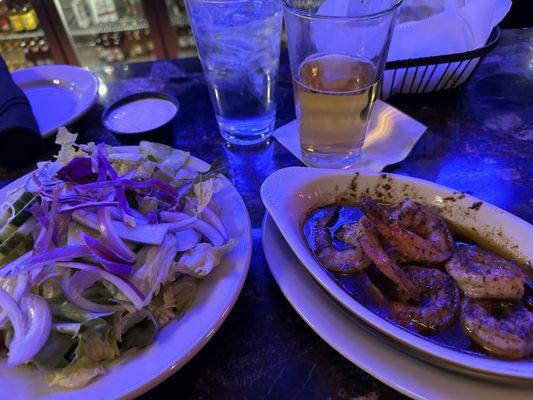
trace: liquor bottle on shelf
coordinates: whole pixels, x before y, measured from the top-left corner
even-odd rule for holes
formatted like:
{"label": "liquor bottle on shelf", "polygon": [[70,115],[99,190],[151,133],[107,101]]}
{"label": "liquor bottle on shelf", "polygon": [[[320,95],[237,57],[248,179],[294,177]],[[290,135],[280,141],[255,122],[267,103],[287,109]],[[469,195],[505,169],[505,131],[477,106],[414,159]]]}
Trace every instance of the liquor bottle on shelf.
{"label": "liquor bottle on shelf", "polygon": [[24,40],[20,42],[20,46],[24,54],[24,57],[26,61],[26,66],[29,67],[34,66],[34,64],[31,60],[29,56],[29,49],[28,42],[27,42]]}
{"label": "liquor bottle on shelf", "polygon": [[88,0],[88,4],[91,17],[93,24],[98,24],[108,22],[107,14],[105,5],[103,0]]}
{"label": "liquor bottle on shelf", "polygon": [[96,6],[96,2],[93,0],[87,0],[87,4],[91,20],[93,24],[97,24],[100,22],[98,17],[98,12]]}
{"label": "liquor bottle on shelf", "polygon": [[37,60],[35,52],[31,49],[36,46],[36,41],[34,38],[30,38],[27,43],[25,51],[26,61],[27,59],[28,64],[32,65],[36,65]]}
{"label": "liquor bottle on shelf", "polygon": [[71,6],[77,24],[79,28],[84,29],[88,29],[91,23],[91,19],[87,7],[85,0],[74,0],[71,2]]}
{"label": "liquor bottle on shelf", "polygon": [[33,7],[29,1],[25,1],[22,6],[20,14],[19,13],[23,26],[26,31],[32,31],[38,28],[39,22],[35,11]]}
{"label": "liquor bottle on shelf", "polygon": [[114,0],[103,0],[105,7],[108,22],[115,22],[119,20],[119,19],[116,7]]}
{"label": "liquor bottle on shelf", "polygon": [[10,21],[11,27],[13,32],[21,32],[25,30],[21,15],[21,9],[20,5],[16,2],[11,2],[8,15]]}
{"label": "liquor bottle on shelf", "polygon": [[175,1],[171,3],[170,9],[170,13],[172,17],[171,20],[172,23],[179,26],[182,17],[180,9],[177,3]]}
{"label": "liquor bottle on shelf", "polygon": [[155,46],[153,42],[150,37],[150,33],[149,29],[144,29],[143,32],[143,42],[146,56],[150,56],[153,52],[155,48]]}
{"label": "liquor bottle on shelf", "polygon": [[38,42],[40,63],[42,65],[53,64],[53,58],[51,53],[50,50],[48,42],[44,38],[40,38]]}
{"label": "liquor bottle on shelf", "polygon": [[131,43],[132,39],[132,35],[130,31],[125,31],[127,32],[124,32],[121,44],[121,48],[125,58],[129,58],[130,56],[130,52],[129,47]]}
{"label": "liquor bottle on shelf", "polygon": [[14,54],[13,53],[12,45],[11,41],[7,41],[3,42],[0,42],[0,53],[4,59],[5,62],[7,66],[10,71],[14,69],[14,65],[13,58]]}
{"label": "liquor bottle on shelf", "polygon": [[141,34],[139,30],[134,30],[132,33],[132,42],[130,48],[130,57],[133,58],[139,58],[143,56],[144,50],[143,43],[142,45],[141,38]]}
{"label": "liquor bottle on shelf", "polygon": [[111,63],[116,61],[120,61],[124,59],[124,53],[120,46],[122,41],[121,34],[122,33],[117,32],[110,34],[101,34],[97,40],[97,52],[100,62]]}
{"label": "liquor bottle on shelf", "polygon": [[17,40],[8,41],[0,51],[4,57],[7,65],[8,65],[8,69],[13,70],[24,68],[27,66],[24,50],[21,46],[21,41]]}
{"label": "liquor bottle on shelf", "polygon": [[102,43],[102,47],[103,49],[101,53],[101,61],[106,62],[110,62],[111,56],[110,46],[110,42],[108,34],[103,34],[101,35]]}
{"label": "liquor bottle on shelf", "polygon": [[138,19],[142,17],[143,13],[140,3],[136,0],[125,0],[126,4],[126,15],[131,18],[134,19]]}
{"label": "liquor bottle on shelf", "polygon": [[186,41],[184,32],[184,28],[181,26],[177,26],[176,29],[176,33],[177,37],[178,45],[180,48],[185,48],[187,44]]}
{"label": "liquor bottle on shelf", "polygon": [[0,0],[0,34],[7,34],[11,32],[12,26],[11,28],[11,23],[9,17],[9,8],[6,0]]}
{"label": "liquor bottle on shelf", "polygon": [[186,34],[187,42],[187,47],[191,48],[195,48],[195,42],[191,27],[189,26],[187,26]]}
{"label": "liquor bottle on shelf", "polygon": [[94,45],[95,45],[95,49],[97,56],[98,59],[101,60],[103,59],[103,50],[104,52],[102,40],[100,36],[101,35],[98,35],[95,40]]}
{"label": "liquor bottle on shelf", "polygon": [[30,40],[29,45],[29,52],[30,58],[34,65],[41,65],[40,58],[39,49],[38,38],[34,38]]}

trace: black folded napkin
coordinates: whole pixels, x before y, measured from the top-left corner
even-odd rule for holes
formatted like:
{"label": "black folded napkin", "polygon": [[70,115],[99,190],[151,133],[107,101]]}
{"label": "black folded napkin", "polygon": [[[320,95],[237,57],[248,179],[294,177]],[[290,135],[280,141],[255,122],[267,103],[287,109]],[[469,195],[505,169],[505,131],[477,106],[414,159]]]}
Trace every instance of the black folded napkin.
{"label": "black folded napkin", "polygon": [[0,167],[17,168],[27,166],[33,164],[37,159],[40,154],[42,146],[42,138],[30,104],[27,98],[21,89],[14,83],[6,65],[2,57],[0,55]]}

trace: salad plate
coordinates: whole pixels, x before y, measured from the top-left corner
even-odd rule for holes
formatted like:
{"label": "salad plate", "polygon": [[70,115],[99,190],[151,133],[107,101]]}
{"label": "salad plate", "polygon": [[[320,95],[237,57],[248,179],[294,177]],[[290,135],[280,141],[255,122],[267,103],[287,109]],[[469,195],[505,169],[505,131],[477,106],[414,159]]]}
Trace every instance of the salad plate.
{"label": "salad plate", "polygon": [[[249,267],[252,246],[250,222],[246,207],[240,195],[231,183],[224,176],[219,176],[220,182],[219,190],[213,195],[211,204],[218,209],[219,217],[227,236],[233,244],[233,248],[219,259],[219,264],[215,264],[210,273],[200,272],[202,279],[198,279],[195,296],[179,318],[172,317],[157,333],[152,343],[145,347],[126,351],[113,361],[105,362],[105,372],[83,387],[68,389],[48,385],[42,372],[28,366],[8,367],[5,361],[0,361],[0,398],[23,399],[33,398],[54,399],[104,399],[133,398],[147,391],[177,371],[201,349],[215,333],[227,317],[240,293]],[[32,174],[28,174],[0,190],[0,203],[3,203],[10,191],[25,184],[31,185],[28,181]],[[209,164],[190,156],[186,165],[189,171],[205,172],[210,168]],[[113,147],[117,154],[139,154],[139,147]],[[146,238],[149,242],[155,238]]]}
{"label": "salad plate", "polygon": [[533,380],[533,364],[529,361],[506,361],[483,357],[440,345],[408,331],[374,313],[357,301],[341,287],[317,260],[307,244],[302,231],[302,226],[309,212],[317,207],[335,202],[367,196],[395,203],[408,198],[435,207],[447,222],[466,236],[483,237],[484,244],[506,249],[518,260],[530,269],[533,261],[533,249],[530,245],[533,234],[533,226],[501,209],[468,195],[440,185],[414,178],[390,174],[356,174],[344,171],[290,167],[275,172],[265,180],[261,189],[262,199],[269,213],[292,250],[313,278],[340,304],[369,326],[399,343],[407,352],[442,367],[484,378],[508,380]]}
{"label": "salad plate", "polygon": [[12,77],[15,83],[23,90],[31,105],[42,136],[46,138],[55,133],[59,127],[68,125],[80,118],[91,108],[97,99],[99,83],[97,77],[91,72],[86,69],[77,66],[63,65],[44,65],[19,70],[12,72]]}
{"label": "salad plate", "polygon": [[284,239],[271,217],[267,214],[263,222],[262,238],[265,256],[273,276],[284,295],[297,312],[314,331],[334,349],[350,361],[380,381],[405,395],[415,399],[440,400],[462,399],[507,400],[525,400],[531,398],[531,385],[506,385],[499,381],[475,379],[436,367],[409,355],[394,341],[372,329],[339,304],[315,281],[301,264]]}

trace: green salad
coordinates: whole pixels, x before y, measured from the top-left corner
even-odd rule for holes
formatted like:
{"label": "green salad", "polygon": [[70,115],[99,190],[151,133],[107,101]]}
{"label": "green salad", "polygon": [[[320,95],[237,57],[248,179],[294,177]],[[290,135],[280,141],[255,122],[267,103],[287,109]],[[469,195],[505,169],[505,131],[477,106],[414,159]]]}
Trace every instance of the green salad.
{"label": "green salad", "polygon": [[235,240],[229,237],[219,215],[219,210],[212,200],[214,194],[221,189],[222,183],[217,165],[202,173],[192,167],[188,153],[159,143],[141,142],[136,152],[99,144],[75,144],[77,136],[60,127],[56,141],[61,146],[55,161],[41,163],[25,184],[9,193],[0,210],[0,355],[10,366],[29,365],[44,371],[49,384],[70,388],[82,387],[106,371],[106,366],[126,351],[150,345],[162,327],[183,314],[194,300],[198,282],[220,264],[221,260],[235,245]]}

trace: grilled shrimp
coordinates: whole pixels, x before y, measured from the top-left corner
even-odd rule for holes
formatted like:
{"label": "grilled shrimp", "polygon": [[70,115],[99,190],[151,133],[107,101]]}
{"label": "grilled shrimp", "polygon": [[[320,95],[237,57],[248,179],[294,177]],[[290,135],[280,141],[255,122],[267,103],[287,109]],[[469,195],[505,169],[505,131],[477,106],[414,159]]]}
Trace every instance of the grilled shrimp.
{"label": "grilled shrimp", "polygon": [[453,239],[446,225],[439,215],[418,203],[406,199],[401,206],[395,210],[387,209],[368,197],[361,200],[360,205],[364,213],[374,224],[383,237],[399,252],[412,261],[430,264],[435,264],[445,261],[451,256],[454,246]]}
{"label": "grilled shrimp", "polygon": [[431,268],[423,268],[415,266],[405,267],[405,271],[409,277],[421,291],[420,299],[417,304],[412,304],[408,302],[400,302],[396,301],[390,302],[388,309],[388,317],[400,325],[420,333],[437,333],[447,328],[453,321],[458,313],[460,302],[460,294],[458,289],[453,280],[449,276],[437,269]]}
{"label": "grilled shrimp", "polygon": [[387,252],[384,248],[380,240],[380,235],[371,221],[367,217],[363,217],[358,221],[357,238],[364,251],[382,273],[398,285],[399,289],[407,293],[410,298],[418,298],[420,294],[420,290],[414,284],[405,272]]}
{"label": "grilled shrimp", "polygon": [[445,265],[447,271],[454,279],[465,295],[472,298],[494,298],[517,299],[521,298],[524,292],[524,276],[522,272],[514,262],[504,259],[489,251],[480,248],[476,246],[462,244],[457,246],[452,258]]}
{"label": "grilled shrimp", "polygon": [[320,263],[327,269],[334,272],[345,274],[352,274],[362,270],[369,266],[371,262],[364,252],[357,240],[351,240],[346,243],[346,249],[339,249],[335,248],[332,242],[330,233],[328,229],[328,224],[335,213],[337,207],[332,205],[323,207],[314,211],[308,218],[304,226],[304,232],[309,244]]}
{"label": "grilled shrimp", "polygon": [[529,356],[533,351],[533,312],[528,310],[524,307],[519,308],[510,313],[506,318],[497,318],[491,314],[491,304],[490,300],[482,299],[470,299],[465,297],[463,300],[462,313],[462,321],[465,329],[472,340],[476,342],[489,352],[499,357],[510,359],[519,359]]}

